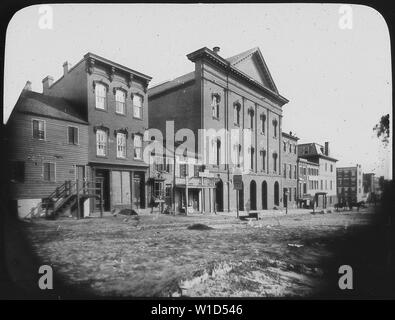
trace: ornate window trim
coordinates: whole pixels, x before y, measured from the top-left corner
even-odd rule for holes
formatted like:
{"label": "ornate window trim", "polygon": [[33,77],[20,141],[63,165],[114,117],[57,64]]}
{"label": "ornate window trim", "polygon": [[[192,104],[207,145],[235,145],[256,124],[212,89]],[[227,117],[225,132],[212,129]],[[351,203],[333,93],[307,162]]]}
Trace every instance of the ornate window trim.
{"label": "ornate window trim", "polygon": [[115,129],[114,132],[114,137],[116,137],[118,133],[122,133],[126,135],[126,139],[128,139],[129,134],[128,132],[128,128],[118,128],[120,129]]}
{"label": "ornate window trim", "polygon": [[101,125],[93,126],[93,130],[95,134],[97,131],[98,130],[102,130],[107,132],[108,135],[110,131],[110,129],[103,124],[99,124]]}

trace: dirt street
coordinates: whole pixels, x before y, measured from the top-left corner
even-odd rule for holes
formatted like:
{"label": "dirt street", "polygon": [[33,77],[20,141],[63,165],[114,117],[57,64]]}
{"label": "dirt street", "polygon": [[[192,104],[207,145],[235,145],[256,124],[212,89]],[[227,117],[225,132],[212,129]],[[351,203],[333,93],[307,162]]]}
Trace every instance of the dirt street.
{"label": "dirt street", "polygon": [[[233,217],[221,216],[169,216],[165,215],[121,216],[78,220],[66,219],[53,221],[41,220],[20,223],[33,252],[42,264],[52,265],[55,274],[58,297],[65,298],[94,296],[107,297],[177,297],[181,296],[204,297],[380,297],[386,294],[386,255],[383,231],[375,222],[373,213],[367,208],[358,212],[337,212],[322,214],[296,214],[274,217],[266,217],[257,221],[240,221]],[[338,268],[342,265],[351,265],[354,272],[354,290],[344,292],[338,288]],[[197,223],[211,227],[206,230],[192,230],[187,227]]]}

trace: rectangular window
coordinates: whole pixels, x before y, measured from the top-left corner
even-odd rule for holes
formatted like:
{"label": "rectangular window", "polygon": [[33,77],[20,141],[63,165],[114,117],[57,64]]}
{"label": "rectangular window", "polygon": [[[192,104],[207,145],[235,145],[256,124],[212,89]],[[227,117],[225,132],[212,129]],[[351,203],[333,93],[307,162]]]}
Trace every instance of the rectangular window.
{"label": "rectangular window", "polygon": [[117,157],[120,158],[126,158],[126,134],[118,132],[117,135]]}
{"label": "rectangular window", "polygon": [[137,134],[135,135],[134,136],[134,158],[137,159],[142,159],[142,136]]}
{"label": "rectangular window", "polygon": [[96,147],[97,145],[96,152],[97,156],[106,156],[107,154],[107,132],[103,130],[98,129],[96,132]]}
{"label": "rectangular window", "polygon": [[11,163],[10,172],[11,180],[15,182],[24,182],[25,178],[25,162],[23,161],[12,161]]}
{"label": "rectangular window", "polygon": [[188,164],[180,164],[180,177],[184,177],[188,176],[189,172],[188,174]]}
{"label": "rectangular window", "polygon": [[45,121],[43,120],[33,120],[33,138],[41,140],[44,140],[45,138]]}
{"label": "rectangular window", "polygon": [[142,119],[143,113],[143,99],[139,94],[138,96],[137,94],[133,96],[133,117],[140,119]]}
{"label": "rectangular window", "polygon": [[294,179],[298,178],[297,177],[297,169],[295,164],[294,166]]}
{"label": "rectangular window", "polygon": [[107,89],[105,85],[98,83],[96,83],[95,86],[95,95],[96,103],[95,105],[97,109],[105,110],[106,108],[106,101]]}
{"label": "rectangular window", "polygon": [[76,127],[68,126],[68,143],[71,144],[77,145],[79,142],[79,137],[78,128]]}
{"label": "rectangular window", "polygon": [[285,179],[286,177],[286,164],[283,164],[283,175]]}
{"label": "rectangular window", "polygon": [[292,176],[292,166],[290,163],[289,168],[289,177],[291,180]]}
{"label": "rectangular window", "polygon": [[125,105],[126,95],[124,91],[120,90],[116,90],[115,98],[116,100],[116,113],[125,115]]}
{"label": "rectangular window", "polygon": [[44,181],[53,182],[55,181],[55,163],[45,162],[43,164],[43,179]]}

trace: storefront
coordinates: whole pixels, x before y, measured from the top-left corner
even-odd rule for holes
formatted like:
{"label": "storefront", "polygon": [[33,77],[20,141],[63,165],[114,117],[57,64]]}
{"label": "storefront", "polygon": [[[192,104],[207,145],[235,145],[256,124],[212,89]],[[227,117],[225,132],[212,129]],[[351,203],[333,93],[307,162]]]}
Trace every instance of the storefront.
{"label": "storefront", "polygon": [[[92,180],[98,185],[103,184],[103,207],[104,211],[109,211],[118,208],[129,208],[136,209],[145,208],[146,204],[145,193],[146,179],[146,172],[140,168],[132,169],[128,169],[116,167],[95,166],[91,167]],[[91,207],[93,211],[100,211],[100,202],[96,199],[92,199],[93,203]]]}

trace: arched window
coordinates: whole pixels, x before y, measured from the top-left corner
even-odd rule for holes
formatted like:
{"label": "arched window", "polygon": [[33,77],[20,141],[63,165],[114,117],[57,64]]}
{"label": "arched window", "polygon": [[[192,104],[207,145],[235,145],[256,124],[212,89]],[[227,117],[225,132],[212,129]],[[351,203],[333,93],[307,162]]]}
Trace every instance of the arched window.
{"label": "arched window", "polygon": [[261,114],[260,116],[261,126],[261,133],[264,134],[265,134],[266,119],[266,115],[265,114]]}
{"label": "arched window", "polygon": [[221,141],[218,139],[216,142],[216,165],[220,166],[218,165],[220,165],[220,161],[221,147]]}
{"label": "arched window", "polygon": [[277,137],[277,127],[278,123],[276,119],[274,119],[272,123],[273,124],[274,136],[275,137]]}
{"label": "arched window", "polygon": [[238,127],[240,124],[240,115],[241,105],[239,103],[235,103],[234,106],[234,125],[235,123]]}
{"label": "arched window", "polygon": [[277,158],[278,156],[276,152],[274,153],[273,154],[273,169],[276,174],[277,171]]}
{"label": "arched window", "polygon": [[248,112],[250,119],[250,129],[253,130],[254,128],[254,111],[251,107]]}
{"label": "arched window", "polygon": [[250,149],[250,167],[251,171],[254,171],[254,164],[255,150],[252,146]]}
{"label": "arched window", "polygon": [[266,167],[266,152],[264,149],[260,151],[262,163],[262,171],[265,171]]}
{"label": "arched window", "polygon": [[213,118],[219,119],[219,110],[220,96],[217,94],[213,94],[212,97],[212,105],[211,103],[212,109],[212,114]]}
{"label": "arched window", "polygon": [[236,160],[236,166],[239,167],[240,167],[241,161],[241,150],[242,148],[240,144],[236,144],[235,146],[234,144],[234,148],[236,156],[235,162]]}

